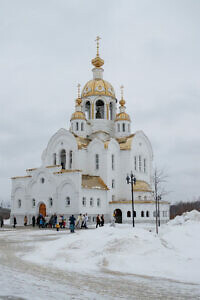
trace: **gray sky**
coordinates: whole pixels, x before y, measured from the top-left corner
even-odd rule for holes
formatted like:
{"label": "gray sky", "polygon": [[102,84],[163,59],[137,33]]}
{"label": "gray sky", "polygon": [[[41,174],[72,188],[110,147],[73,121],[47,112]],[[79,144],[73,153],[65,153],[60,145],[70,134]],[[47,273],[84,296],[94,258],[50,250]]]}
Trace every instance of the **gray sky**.
{"label": "gray sky", "polygon": [[113,84],[118,99],[120,95],[119,85],[123,84],[127,110],[132,120],[132,131],[143,130],[150,140],[154,151],[154,161],[159,168],[164,168],[169,176],[167,188],[172,191],[167,198],[173,202],[191,199],[200,195],[200,76],[200,1],[196,0],[165,1],[101,0],[76,0],[72,1],[62,0],[0,0],[0,101],[1,105],[0,122],[0,199],[9,199],[11,187],[10,177],[25,174],[25,169],[40,166],[42,153],[50,137],[61,127],[68,128],[70,117],[74,109],[74,99],[76,98],[78,81],[83,86],[92,76],[90,60],[95,57],[96,49],[94,40],[97,35],[101,35],[100,54],[105,61],[104,70],[104,78]]}

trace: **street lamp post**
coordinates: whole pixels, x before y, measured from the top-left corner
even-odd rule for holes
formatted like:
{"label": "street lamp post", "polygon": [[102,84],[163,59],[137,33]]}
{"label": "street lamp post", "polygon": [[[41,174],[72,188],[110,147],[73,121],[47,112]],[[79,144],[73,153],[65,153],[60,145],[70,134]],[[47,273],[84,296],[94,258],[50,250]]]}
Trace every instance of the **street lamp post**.
{"label": "street lamp post", "polygon": [[131,184],[131,188],[132,202],[132,213],[133,227],[135,226],[134,217],[135,216],[134,211],[134,199],[133,190],[133,186],[136,182],[136,179],[132,172],[131,170],[131,175],[129,176],[128,174],[126,178],[127,184],[131,183],[129,184]]}
{"label": "street lamp post", "polygon": [[160,228],[160,203],[161,197],[159,194],[157,197],[158,211],[158,225]]}

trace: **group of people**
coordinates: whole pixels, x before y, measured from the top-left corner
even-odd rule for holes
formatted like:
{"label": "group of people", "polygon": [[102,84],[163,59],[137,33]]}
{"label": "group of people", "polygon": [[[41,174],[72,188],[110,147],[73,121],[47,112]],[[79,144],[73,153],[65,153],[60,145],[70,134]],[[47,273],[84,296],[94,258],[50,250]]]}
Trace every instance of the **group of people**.
{"label": "group of people", "polygon": [[[65,228],[66,226],[66,220],[63,215],[57,216],[58,215],[54,214],[51,216],[44,216],[40,213],[37,217],[37,219],[33,214],[32,219],[32,226],[35,227],[36,225],[40,228]],[[87,213],[83,214],[80,213],[76,220],[76,218],[72,215],[70,216],[69,221],[69,227],[71,232],[74,232],[75,228],[77,229],[88,228],[88,217]],[[99,227],[104,226],[104,217],[103,213],[100,217],[99,213],[96,217],[96,229],[99,225]],[[27,226],[28,222],[28,219],[26,215],[24,217],[24,226]],[[14,215],[13,225],[14,229],[16,227],[17,221],[15,216]]]}

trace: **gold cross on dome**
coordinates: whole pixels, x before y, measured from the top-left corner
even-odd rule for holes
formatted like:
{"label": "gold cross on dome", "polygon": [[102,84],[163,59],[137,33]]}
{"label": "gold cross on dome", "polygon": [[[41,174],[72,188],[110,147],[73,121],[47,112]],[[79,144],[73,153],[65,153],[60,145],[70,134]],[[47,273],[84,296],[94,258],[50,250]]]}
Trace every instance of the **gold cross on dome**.
{"label": "gold cross on dome", "polygon": [[79,82],[77,86],[78,90],[78,98],[80,98],[80,86],[81,86]]}
{"label": "gold cross on dome", "polygon": [[121,92],[121,99],[123,99],[124,91],[124,86],[122,85],[120,86]]}
{"label": "gold cross on dome", "polygon": [[95,42],[97,42],[97,56],[99,56],[99,40],[102,39],[98,36],[97,35]]}

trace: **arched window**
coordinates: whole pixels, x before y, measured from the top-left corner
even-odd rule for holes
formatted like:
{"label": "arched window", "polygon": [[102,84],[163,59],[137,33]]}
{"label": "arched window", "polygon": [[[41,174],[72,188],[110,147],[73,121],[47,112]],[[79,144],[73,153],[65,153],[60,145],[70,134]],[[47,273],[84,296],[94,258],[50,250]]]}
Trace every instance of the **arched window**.
{"label": "arched window", "polygon": [[87,119],[90,119],[91,117],[91,106],[89,101],[88,100],[85,104],[85,114]]}
{"label": "arched window", "polygon": [[65,202],[66,206],[70,206],[71,203],[70,198],[71,197],[66,197]]}
{"label": "arched window", "polygon": [[97,198],[97,207],[100,207],[100,198]]}
{"label": "arched window", "polygon": [[80,123],[76,122],[76,131],[80,130],[79,129],[79,124]]}
{"label": "arched window", "polygon": [[104,102],[101,100],[97,100],[96,105],[96,109],[95,118],[98,119],[104,119]]}
{"label": "arched window", "polygon": [[84,124],[85,123],[81,122],[81,131],[85,130],[84,129]]}
{"label": "arched window", "polygon": [[62,169],[65,169],[66,167],[66,152],[63,148],[63,150],[61,150],[60,155],[60,163],[62,167]]}
{"label": "arched window", "polygon": [[18,199],[18,208],[21,208],[21,199]]}
{"label": "arched window", "polygon": [[56,165],[56,153],[53,153],[53,165]]}
{"label": "arched window", "polygon": [[149,217],[149,211],[146,211],[146,217]]}
{"label": "arched window", "polygon": [[72,169],[72,159],[73,155],[72,157],[73,154],[71,150],[69,152],[69,169]]}
{"label": "arched window", "polygon": [[134,211],[134,217],[136,217],[136,211]]}
{"label": "arched window", "polygon": [[142,162],[140,154],[139,156],[139,171],[143,170],[142,169]]}
{"label": "arched window", "polygon": [[144,159],[144,166],[143,164],[144,169],[144,173],[146,173],[146,159]]}
{"label": "arched window", "polygon": [[118,132],[120,132],[120,124],[119,123],[117,124]]}
{"label": "arched window", "polygon": [[90,198],[90,205],[92,208],[93,204],[93,198]]}
{"label": "arched window", "polygon": [[131,212],[129,211],[127,211],[127,218],[130,218],[131,216]]}
{"label": "arched window", "polygon": [[112,163],[111,167],[112,165],[112,170],[116,169],[115,168],[115,163],[114,154],[112,154],[111,159]]}
{"label": "arched window", "polygon": [[122,131],[125,132],[125,123],[122,123]]}
{"label": "arched window", "polygon": [[110,116],[110,120],[113,120],[113,105],[114,104],[110,103],[109,108]]}
{"label": "arched window", "polygon": [[147,196],[144,196],[144,201],[148,200],[147,199]]}
{"label": "arched window", "polygon": [[86,206],[86,197],[83,197],[82,200],[82,206]]}
{"label": "arched window", "polygon": [[53,199],[51,198],[49,198],[49,207],[52,207],[53,205]]}
{"label": "arched window", "polygon": [[32,202],[32,207],[35,207],[36,203],[35,199],[33,197]]}
{"label": "arched window", "polygon": [[95,157],[95,164],[96,170],[99,170],[99,154],[96,154]]}
{"label": "arched window", "polygon": [[130,124],[128,124],[128,132],[130,132]]}
{"label": "arched window", "polygon": [[144,217],[144,211],[141,211],[141,217]]}

